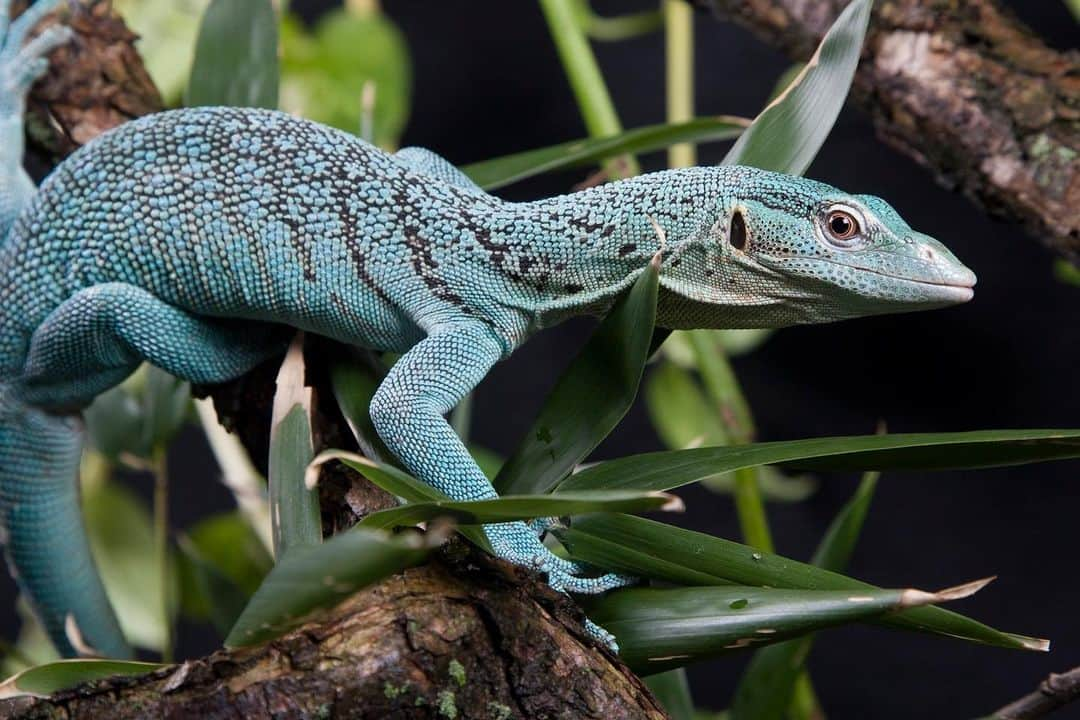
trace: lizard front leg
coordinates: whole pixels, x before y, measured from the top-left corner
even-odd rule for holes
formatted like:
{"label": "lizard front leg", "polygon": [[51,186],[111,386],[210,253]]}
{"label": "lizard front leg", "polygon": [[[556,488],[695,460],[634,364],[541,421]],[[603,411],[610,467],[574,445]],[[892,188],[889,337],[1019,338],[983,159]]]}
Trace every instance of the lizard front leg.
{"label": "lizard front leg", "polygon": [[[438,328],[399,359],[378,389],[370,405],[370,415],[376,430],[387,446],[416,477],[457,500],[478,500],[498,497],[492,485],[469,455],[464,445],[443,416],[479,383],[503,353],[502,343],[489,327],[476,323]],[[598,577],[582,577],[578,566],[553,554],[541,541],[536,532],[523,522],[486,525],[484,529],[497,555],[514,563],[545,572],[552,588],[566,592],[597,593],[628,584],[630,579],[611,574]],[[613,639],[604,631],[589,622],[590,631],[613,646]]]}

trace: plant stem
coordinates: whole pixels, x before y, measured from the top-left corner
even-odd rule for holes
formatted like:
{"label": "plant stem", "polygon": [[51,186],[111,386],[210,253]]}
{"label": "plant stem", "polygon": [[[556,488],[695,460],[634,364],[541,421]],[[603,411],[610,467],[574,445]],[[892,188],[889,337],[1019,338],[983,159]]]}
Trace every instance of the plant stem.
{"label": "plant stem", "polygon": [[[664,0],[663,8],[666,32],[666,72],[667,118],[669,123],[685,122],[693,118],[694,108],[693,60],[694,56],[693,10],[685,0]],[[668,148],[668,165],[672,168],[696,165],[696,147],[686,142]]]}
{"label": "plant stem", "polygon": [[1080,0],[1065,0],[1067,6],[1077,20],[1080,21]]}
{"label": "plant stem", "polygon": [[161,595],[159,599],[163,622],[162,661],[169,664],[173,661],[174,638],[174,630],[172,622],[171,601],[171,578],[169,561],[168,484],[167,451],[165,447],[154,448],[151,460],[151,467],[154,477],[153,512],[154,516],[154,538],[157,562],[160,575]]}
{"label": "plant stem", "polygon": [[650,33],[661,28],[663,24],[663,14],[659,11],[650,11],[634,12],[611,17],[607,17],[594,13],[588,0],[576,0],[579,21],[590,38],[601,41],[619,41]]}
{"label": "plant stem", "polygon": [[754,468],[743,468],[734,473],[734,498],[741,531],[747,544],[767,552],[773,552],[774,548],[762,498],[758,484],[757,475]]}
{"label": "plant stem", "polygon": [[[539,0],[554,42],[577,102],[588,133],[593,137],[605,137],[623,132],[609,93],[584,31],[579,21],[573,0]],[[640,173],[640,168],[636,160],[630,154],[605,161],[604,167],[610,177],[623,178]]]}

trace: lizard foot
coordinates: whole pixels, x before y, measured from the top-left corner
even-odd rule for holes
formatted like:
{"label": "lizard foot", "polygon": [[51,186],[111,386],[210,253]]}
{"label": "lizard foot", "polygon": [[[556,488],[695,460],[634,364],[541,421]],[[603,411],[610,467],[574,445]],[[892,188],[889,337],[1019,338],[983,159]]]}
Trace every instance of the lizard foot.
{"label": "lizard foot", "polygon": [[[587,569],[583,566],[555,555],[542,542],[532,526],[521,523],[503,523],[484,526],[496,555],[513,563],[545,573],[552,588],[567,593],[595,594],[636,583],[634,578],[613,573],[592,577],[585,576]],[[588,620],[586,627],[589,633],[606,644],[617,652],[618,647],[612,635]]]}
{"label": "lizard foot", "polygon": [[50,27],[24,46],[24,42],[28,34],[45,15],[59,5],[62,0],[38,0],[12,22],[9,17],[10,0],[0,0],[0,105],[17,104],[3,110],[15,110],[21,108],[21,103],[32,84],[46,72],[48,67],[47,53],[69,41],[72,35],[71,29],[65,26]]}

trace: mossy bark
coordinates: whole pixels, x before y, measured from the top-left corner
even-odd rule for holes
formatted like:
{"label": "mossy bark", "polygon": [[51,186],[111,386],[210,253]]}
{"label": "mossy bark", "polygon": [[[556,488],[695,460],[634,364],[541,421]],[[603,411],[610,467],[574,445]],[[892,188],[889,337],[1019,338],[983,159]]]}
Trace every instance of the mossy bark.
{"label": "mossy bark", "polygon": [[254,648],[222,651],[141,677],[112,679],[88,684],[46,699],[22,699],[0,704],[1,716],[29,720],[95,718],[276,718],[386,718],[507,720],[511,718],[548,718],[661,719],[665,717],[644,685],[611,654],[581,632],[581,612],[565,597],[536,582],[523,571],[456,545],[431,564],[410,570],[366,590],[282,638]]}
{"label": "mossy bark", "polygon": [[[994,214],[1020,223],[1035,237],[1073,262],[1080,262],[1080,51],[1054,51],[994,0],[876,0],[870,32],[856,76],[853,97],[871,115],[881,139],[927,168],[942,185],[960,190]],[[749,27],[769,43],[805,61],[849,0],[694,0],[699,4]]]}

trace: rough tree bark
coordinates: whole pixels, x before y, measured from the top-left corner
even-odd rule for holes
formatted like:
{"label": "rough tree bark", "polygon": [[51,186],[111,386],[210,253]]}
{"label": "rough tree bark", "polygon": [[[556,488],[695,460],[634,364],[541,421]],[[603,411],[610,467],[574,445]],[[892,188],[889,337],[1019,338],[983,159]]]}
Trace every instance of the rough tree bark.
{"label": "rough tree bark", "polygon": [[[942,184],[961,191],[996,215],[1018,222],[1050,248],[1075,262],[1080,261],[1080,52],[1060,52],[1050,48],[994,0],[876,0],[870,34],[855,78],[854,100],[871,114],[880,138],[929,169]],[[848,0],[693,0],[722,17],[734,19],[795,58],[807,59]]]}
{"label": "rough tree bark", "polygon": [[[487,556],[459,542],[450,544],[432,561],[365,590],[285,636],[264,645],[236,651],[223,651],[137,678],[116,678],[87,684],[47,699],[24,698],[0,702],[0,718],[335,718],[553,718],[666,719],[649,690],[613,654],[582,632],[583,613],[564,595],[554,592],[528,572]],[[132,44],[135,38],[105,0],[86,0],[63,20],[77,31],[74,41],[53,53],[49,75],[34,88],[29,106],[31,146],[41,164],[49,166],[111,127],[162,107],[161,99]],[[238,433],[255,457],[265,459],[271,400],[278,361],[271,360],[237,381],[199,390],[213,396],[223,423]],[[352,472],[331,469],[320,481],[326,533],[354,524],[359,516],[394,503],[393,499]],[[312,337],[307,345],[308,381],[325,401],[314,419],[321,446],[349,447],[353,440],[332,401],[322,357],[348,351]]]}

